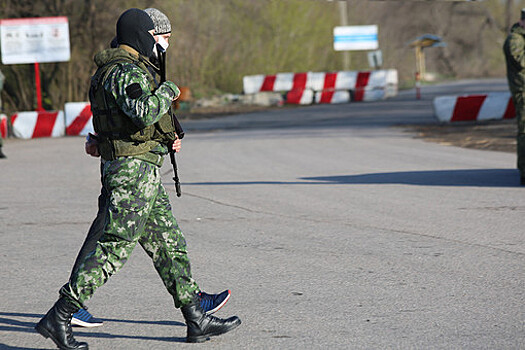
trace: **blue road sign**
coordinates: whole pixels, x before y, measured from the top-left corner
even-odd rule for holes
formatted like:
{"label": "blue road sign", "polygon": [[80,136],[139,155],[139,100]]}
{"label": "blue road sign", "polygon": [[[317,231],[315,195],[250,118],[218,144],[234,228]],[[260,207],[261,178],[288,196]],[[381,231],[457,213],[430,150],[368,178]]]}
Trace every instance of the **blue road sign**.
{"label": "blue road sign", "polygon": [[365,26],[340,26],[334,28],[334,50],[339,51],[362,50],[374,50],[378,49],[378,25],[367,25]]}

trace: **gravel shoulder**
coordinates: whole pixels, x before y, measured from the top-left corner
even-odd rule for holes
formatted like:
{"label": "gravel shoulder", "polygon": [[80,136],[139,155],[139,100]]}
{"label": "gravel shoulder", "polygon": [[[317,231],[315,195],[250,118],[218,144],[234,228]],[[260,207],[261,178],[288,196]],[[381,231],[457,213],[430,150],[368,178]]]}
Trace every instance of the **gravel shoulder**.
{"label": "gravel shoulder", "polygon": [[415,133],[415,137],[430,142],[434,142],[445,145],[449,145],[468,148],[506,152],[512,153],[516,152],[516,136],[517,128],[515,120],[497,120],[499,121],[476,122],[465,122],[452,124],[414,125],[404,126],[407,132]]}
{"label": "gravel shoulder", "polygon": [[[516,136],[517,128],[515,119],[511,120],[500,120],[477,122],[461,122],[449,124],[437,123],[433,124],[411,125],[405,125],[401,126],[405,131],[414,134],[416,138],[419,138],[429,142],[433,142],[441,144],[469,148],[514,153],[516,150]],[[218,107],[196,108],[192,109],[191,113],[177,113],[182,120],[211,118],[236,114],[257,112],[280,107],[245,106],[243,105],[231,105]]]}

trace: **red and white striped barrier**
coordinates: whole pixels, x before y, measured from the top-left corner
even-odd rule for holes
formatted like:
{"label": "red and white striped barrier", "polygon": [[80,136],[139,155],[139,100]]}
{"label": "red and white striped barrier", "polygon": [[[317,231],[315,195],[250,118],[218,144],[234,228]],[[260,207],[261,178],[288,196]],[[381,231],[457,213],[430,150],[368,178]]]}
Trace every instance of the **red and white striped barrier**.
{"label": "red and white striped barrier", "polygon": [[4,114],[0,114],[0,136],[5,139],[7,136],[7,130],[8,132],[7,125],[7,116]]}
{"label": "red and white striped barrier", "polygon": [[494,92],[485,94],[457,96],[443,96],[435,98],[433,102],[436,119],[442,122],[473,121],[500,119],[511,119],[516,116],[515,109],[509,92]]}
{"label": "red and white striped barrier", "polygon": [[336,90],[330,89],[332,90],[325,90],[316,92],[315,97],[315,103],[322,104],[332,104],[347,103],[351,101],[351,95],[350,91],[346,90]]}
{"label": "red and white striped barrier", "polygon": [[[327,72],[281,73],[274,75],[255,75],[243,77],[243,89],[245,94],[249,94],[267,91],[286,91],[307,89],[311,89],[315,91],[332,90],[352,90],[354,95],[354,100],[359,101],[380,99],[396,95],[398,82],[397,70],[392,69],[363,72],[351,71]],[[373,90],[381,90],[383,93],[372,93],[366,98],[367,92]]]}
{"label": "red and white striped barrier", "polygon": [[64,120],[64,113],[61,111],[50,111],[34,112],[19,112],[10,117],[14,136],[20,138],[27,139],[41,137],[57,137],[64,136],[65,127]]}
{"label": "red and white striped barrier", "polygon": [[65,112],[66,135],[86,135],[91,132],[94,133],[90,103],[86,102],[74,102],[70,103],[66,103],[64,108]]}
{"label": "red and white striped barrier", "polygon": [[310,89],[293,89],[289,91],[288,91],[285,96],[285,103],[291,104],[306,105],[312,104],[314,101],[314,91]]}

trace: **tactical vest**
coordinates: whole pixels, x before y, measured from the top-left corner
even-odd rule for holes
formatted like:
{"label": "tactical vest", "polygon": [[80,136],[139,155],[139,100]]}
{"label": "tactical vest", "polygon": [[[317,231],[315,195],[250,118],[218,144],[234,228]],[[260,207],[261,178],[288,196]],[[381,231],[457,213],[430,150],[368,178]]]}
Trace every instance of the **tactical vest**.
{"label": "tactical vest", "polygon": [[126,55],[119,54],[117,57],[99,68],[91,79],[90,97],[94,128],[99,137],[99,152],[104,160],[113,160],[118,157],[127,156],[134,156],[146,154],[161,143],[167,143],[175,139],[175,126],[169,113],[164,114],[159,121],[153,125],[140,128],[126,115],[118,108],[113,96],[105,91],[104,86],[105,81],[117,65],[132,64],[136,65],[147,74],[152,93],[156,88],[155,81],[145,65],[143,58],[136,58],[130,54]]}

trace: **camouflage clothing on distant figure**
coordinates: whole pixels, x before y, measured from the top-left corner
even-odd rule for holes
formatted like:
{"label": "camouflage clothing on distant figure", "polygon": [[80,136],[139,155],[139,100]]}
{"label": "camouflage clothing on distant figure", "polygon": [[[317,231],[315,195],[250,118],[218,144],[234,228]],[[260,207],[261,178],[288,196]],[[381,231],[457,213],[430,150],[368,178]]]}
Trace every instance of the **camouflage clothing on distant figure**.
{"label": "camouflage clothing on distant figure", "polygon": [[525,29],[519,23],[515,23],[511,29],[510,33],[506,39],[503,48],[506,60],[508,85],[511,92],[517,116],[518,131],[517,138],[517,166],[520,172],[522,184],[525,184]]}
{"label": "camouflage clothing on distant figure", "polygon": [[[2,152],[3,142],[2,136],[0,132],[0,158],[6,158],[5,154]],[[0,92],[2,91],[5,78],[5,77],[1,71],[0,72]],[[2,101],[0,97],[0,111],[2,111]]]}

